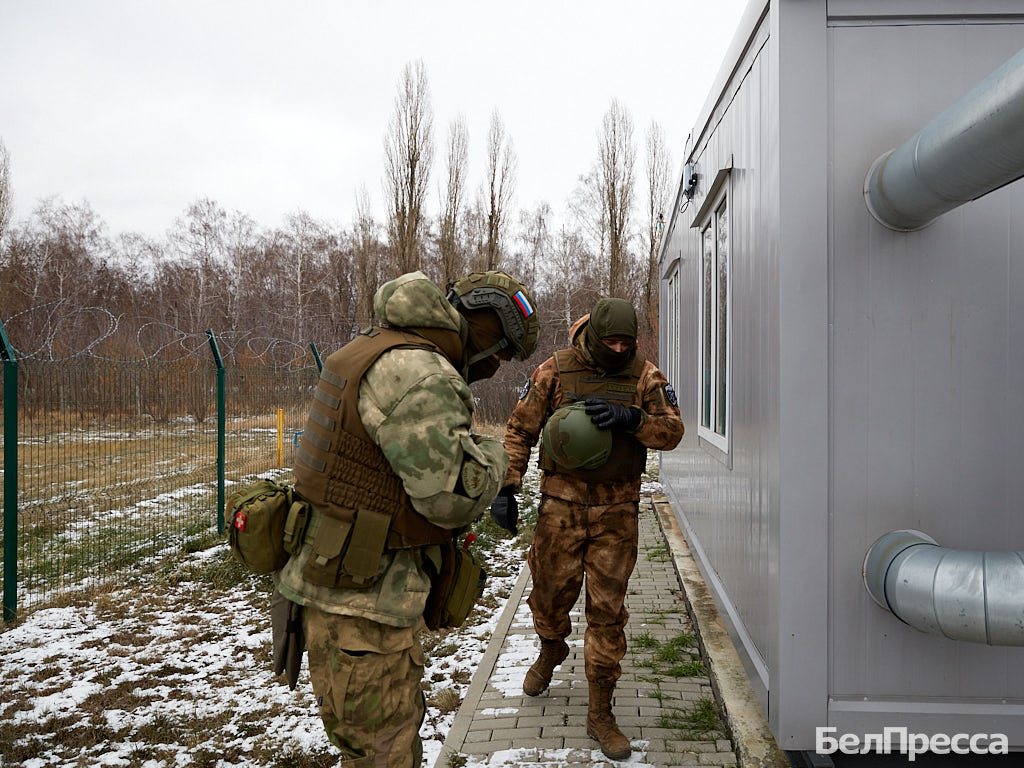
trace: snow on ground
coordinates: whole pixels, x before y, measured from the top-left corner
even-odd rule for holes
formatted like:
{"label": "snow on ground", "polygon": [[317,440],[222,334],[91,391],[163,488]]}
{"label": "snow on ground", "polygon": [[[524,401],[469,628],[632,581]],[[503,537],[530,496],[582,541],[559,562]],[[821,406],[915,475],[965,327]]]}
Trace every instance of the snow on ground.
{"label": "snow on ground", "polygon": [[[270,578],[252,576],[232,559],[224,542],[199,553],[149,562],[130,573],[114,575],[111,585],[61,606],[35,611],[13,626],[0,629],[0,766],[90,768],[97,766],[232,768],[323,768],[337,764],[338,752],[329,743],[320,722],[305,663],[295,692],[271,673]],[[483,556],[489,576],[483,598],[462,628],[444,633],[424,633],[422,638],[427,658],[423,681],[428,707],[422,730],[425,766],[432,766],[523,564],[523,539],[498,538]],[[540,471],[532,460],[520,495],[521,519],[535,519]],[[535,656],[536,645],[525,637],[521,647],[510,648],[505,654]],[[498,753],[490,765],[514,765],[523,755]],[[507,685],[521,691],[522,680],[509,675]],[[517,623],[530,621],[521,611],[514,617]],[[661,488],[655,483],[645,483],[645,492]]]}
{"label": "snow on ground", "polygon": [[[295,692],[272,674],[268,581],[240,572],[223,543],[163,571],[129,577],[107,591],[72,605],[37,611],[0,635],[0,765],[39,768],[46,766],[207,766],[211,768],[234,766],[323,766],[336,764],[337,752],[329,743],[320,721],[305,665]],[[499,541],[486,560],[490,578],[480,605],[462,628],[442,636],[423,635],[428,660],[424,676],[427,703],[440,699],[446,706],[430,705],[423,725],[424,765],[432,765],[516,579],[523,559],[512,538]],[[455,696],[437,697],[441,689],[454,689]]]}

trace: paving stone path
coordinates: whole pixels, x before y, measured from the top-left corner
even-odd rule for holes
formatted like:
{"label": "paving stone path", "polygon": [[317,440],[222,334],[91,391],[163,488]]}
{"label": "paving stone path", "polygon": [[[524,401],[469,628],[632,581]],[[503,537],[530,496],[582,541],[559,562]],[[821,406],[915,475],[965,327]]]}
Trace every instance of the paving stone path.
{"label": "paving stone path", "polygon": [[526,768],[576,768],[584,766],[736,766],[733,744],[725,734],[685,609],[680,585],[649,497],[643,498],[640,509],[639,555],[626,600],[630,616],[626,631],[628,649],[613,700],[613,713],[635,751],[629,760],[618,762],[607,759],[585,730],[588,694],[583,657],[583,594],[573,610],[570,655],[556,671],[549,690],[536,698],[523,695],[522,682],[539,649],[526,599],[531,581],[525,564],[443,747],[433,768],[481,768],[485,766],[522,766]]}

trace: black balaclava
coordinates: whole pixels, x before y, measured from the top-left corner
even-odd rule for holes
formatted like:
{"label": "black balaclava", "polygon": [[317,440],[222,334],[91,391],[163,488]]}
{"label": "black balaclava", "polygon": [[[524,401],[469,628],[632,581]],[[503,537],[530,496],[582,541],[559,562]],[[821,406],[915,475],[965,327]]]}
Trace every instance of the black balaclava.
{"label": "black balaclava", "polygon": [[[610,373],[617,373],[631,365],[636,353],[637,323],[636,313],[632,305],[625,300],[616,298],[602,298],[597,301],[592,310],[584,335],[585,348],[600,368]],[[631,339],[632,343],[628,349],[622,352],[615,352],[600,340],[611,337],[622,337]]]}
{"label": "black balaclava", "polygon": [[500,365],[500,360],[492,353],[474,362],[473,358],[479,353],[489,349],[505,339],[504,328],[496,312],[486,309],[462,312],[468,326],[468,332],[466,346],[466,360],[471,361],[468,367],[467,382],[473,382],[489,378],[496,373]]}

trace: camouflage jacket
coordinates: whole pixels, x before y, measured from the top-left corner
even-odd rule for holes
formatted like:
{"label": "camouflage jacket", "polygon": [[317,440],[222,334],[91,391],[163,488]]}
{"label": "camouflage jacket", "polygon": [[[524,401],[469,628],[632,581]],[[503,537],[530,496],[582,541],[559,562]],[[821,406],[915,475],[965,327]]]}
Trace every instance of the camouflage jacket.
{"label": "camouflage jacket", "polygon": [[[358,413],[368,436],[381,448],[409,496],[416,511],[438,526],[454,529],[471,524],[488,507],[500,487],[509,461],[498,439],[470,434],[474,398],[466,381],[445,357],[429,349],[401,348],[386,351],[367,371],[359,385]],[[385,551],[375,585],[365,589],[326,588],[307,583],[301,573],[312,552],[309,543],[280,570],[277,588],[289,599],[330,613],[357,616],[398,627],[410,627],[420,621],[430,584],[423,567],[424,558],[436,556],[436,547]],[[374,314],[390,326],[408,328],[436,328],[458,331],[461,318],[439,290],[421,273],[413,272],[383,285],[374,297]],[[485,469],[487,477],[482,493],[467,498],[459,477],[467,460]],[[315,513],[305,539],[308,543],[323,517]]]}
{"label": "camouflage jacket", "polygon": [[[504,444],[509,457],[509,465],[504,484],[520,487],[531,453],[548,418],[561,398],[561,385],[553,356],[536,368],[506,426]],[[641,405],[641,424],[633,435],[642,444],[650,449],[671,450],[681,441],[684,430],[674,391],[661,371],[651,361],[646,361],[638,383]],[[544,471],[541,482],[541,492],[546,495],[589,505],[603,505],[639,500],[640,476],[631,481],[616,483],[588,483],[565,473]],[[590,315],[586,315],[575,323],[570,331],[571,349],[583,364],[597,371],[597,366],[582,344],[582,332]]]}

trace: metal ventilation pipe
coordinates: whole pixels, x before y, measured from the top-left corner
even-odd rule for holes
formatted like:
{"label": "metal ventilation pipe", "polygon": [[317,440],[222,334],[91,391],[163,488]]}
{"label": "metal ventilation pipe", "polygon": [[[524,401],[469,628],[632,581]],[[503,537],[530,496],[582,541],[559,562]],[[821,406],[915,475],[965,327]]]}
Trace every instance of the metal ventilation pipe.
{"label": "metal ventilation pipe", "polygon": [[878,157],[869,169],[864,185],[864,196],[868,210],[882,225],[898,231],[911,231],[923,228],[940,215],[1024,176],[1024,53],[1022,49],[902,145]]}
{"label": "metal ventilation pipe", "polygon": [[1024,552],[982,552],[955,550],[940,547],[929,535],[913,530],[896,530],[883,535],[868,549],[863,566],[863,583],[874,601],[904,622],[921,631],[942,634],[950,639],[1004,646],[1024,646]]}

